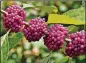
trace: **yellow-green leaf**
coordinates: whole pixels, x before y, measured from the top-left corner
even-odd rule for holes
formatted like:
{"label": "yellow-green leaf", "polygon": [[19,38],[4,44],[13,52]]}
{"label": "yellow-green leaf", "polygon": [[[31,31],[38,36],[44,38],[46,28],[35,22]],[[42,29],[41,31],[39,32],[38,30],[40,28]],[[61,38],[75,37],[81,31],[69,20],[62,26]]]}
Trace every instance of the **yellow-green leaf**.
{"label": "yellow-green leaf", "polygon": [[56,23],[65,24],[69,24],[80,25],[84,25],[86,23],[83,21],[79,21],[69,17],[70,16],[56,14],[49,14],[48,21],[46,22],[50,24],[51,23]]}

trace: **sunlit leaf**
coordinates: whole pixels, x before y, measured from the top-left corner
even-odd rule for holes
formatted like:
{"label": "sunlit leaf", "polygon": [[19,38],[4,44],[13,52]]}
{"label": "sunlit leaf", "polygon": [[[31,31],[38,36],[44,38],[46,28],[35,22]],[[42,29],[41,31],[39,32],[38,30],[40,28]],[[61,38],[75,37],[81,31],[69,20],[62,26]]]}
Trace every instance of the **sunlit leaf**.
{"label": "sunlit leaf", "polygon": [[23,4],[23,8],[29,8],[36,7],[34,5],[30,4]]}
{"label": "sunlit leaf", "polygon": [[48,21],[46,22],[50,24],[51,23],[56,23],[65,24],[69,24],[80,25],[84,25],[86,23],[84,21],[80,21],[70,18],[69,16],[56,14],[49,14]]}

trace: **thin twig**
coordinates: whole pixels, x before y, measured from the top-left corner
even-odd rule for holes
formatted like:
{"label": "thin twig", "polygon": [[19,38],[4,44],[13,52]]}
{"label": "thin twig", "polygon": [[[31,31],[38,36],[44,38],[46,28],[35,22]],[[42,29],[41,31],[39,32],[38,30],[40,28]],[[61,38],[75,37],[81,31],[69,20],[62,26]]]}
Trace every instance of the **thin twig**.
{"label": "thin twig", "polygon": [[24,21],[23,21],[24,24],[28,26],[30,25],[26,22]]}
{"label": "thin twig", "polygon": [[8,13],[6,11],[2,10],[0,10],[2,13],[8,15]]}

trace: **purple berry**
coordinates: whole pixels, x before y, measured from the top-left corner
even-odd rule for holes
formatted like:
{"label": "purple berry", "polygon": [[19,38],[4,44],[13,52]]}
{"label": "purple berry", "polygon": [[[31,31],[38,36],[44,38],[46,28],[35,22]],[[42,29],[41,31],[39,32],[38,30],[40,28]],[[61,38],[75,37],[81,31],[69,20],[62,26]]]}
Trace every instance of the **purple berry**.
{"label": "purple berry", "polygon": [[16,5],[12,5],[7,8],[6,9],[5,11],[9,14],[13,13],[17,13],[17,15],[21,16],[23,19],[24,20],[26,16],[26,14],[24,10],[24,9],[19,6],[15,4]]}
{"label": "purple berry", "polygon": [[50,27],[48,31],[48,36],[47,34],[44,38],[44,43],[46,47],[50,50],[55,51],[60,50],[58,49],[62,48],[62,45],[66,36],[68,33],[68,32],[67,28],[62,25],[56,24],[54,24],[54,25]]}
{"label": "purple berry", "polygon": [[86,30],[85,32],[85,54],[86,52]]}
{"label": "purple berry", "polygon": [[11,13],[11,14],[6,15],[8,16],[3,16],[3,25],[5,28],[7,32],[10,28],[11,30],[11,32],[16,32],[20,31],[20,30],[23,26],[23,21],[22,20],[24,19],[15,13]]}
{"label": "purple berry", "polygon": [[71,57],[79,56],[80,55],[85,53],[86,43],[85,35],[86,37],[85,33],[86,33],[83,29],[82,31],[75,33],[69,34],[67,39],[68,39],[72,40],[67,42],[65,53],[67,53],[65,54]]}
{"label": "purple berry", "polygon": [[33,19],[29,21],[28,25],[25,26],[23,32],[26,38],[29,42],[34,41],[39,41],[39,40],[43,35],[44,37],[44,35],[47,31],[47,24],[46,24],[44,19],[38,18],[34,18],[36,19]]}

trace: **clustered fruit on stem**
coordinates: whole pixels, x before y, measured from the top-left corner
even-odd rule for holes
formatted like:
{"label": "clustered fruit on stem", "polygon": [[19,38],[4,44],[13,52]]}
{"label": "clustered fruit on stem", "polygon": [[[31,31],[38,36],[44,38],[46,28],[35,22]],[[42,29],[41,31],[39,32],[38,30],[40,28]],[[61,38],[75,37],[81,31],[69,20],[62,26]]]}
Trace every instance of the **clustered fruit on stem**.
{"label": "clustered fruit on stem", "polygon": [[72,41],[68,41],[67,43],[66,50],[65,51],[67,55],[71,57],[75,57],[85,53],[86,44],[85,40],[86,41],[85,35],[86,37],[85,32],[83,29],[82,31],[70,34],[69,34],[67,38],[71,40]]}
{"label": "clustered fruit on stem", "polygon": [[70,34],[68,34],[68,29],[62,25],[60,24],[55,24],[49,28],[48,29],[48,25],[46,24],[44,19],[37,17],[39,18],[31,19],[28,23],[24,21],[26,16],[26,14],[24,10],[24,9],[17,5],[11,5],[13,6],[9,6],[5,11],[1,11],[3,12],[3,24],[4,28],[8,31],[10,29],[12,30],[9,32],[19,32],[21,29],[24,34],[26,38],[29,42],[33,41],[35,41],[33,42],[38,41],[43,37],[44,41],[44,45],[51,51],[57,51],[62,48],[64,40],[67,38],[69,40],[65,40],[67,41],[67,43],[65,51],[66,55],[70,56],[71,57],[80,56],[78,55],[86,53],[86,37],[85,39],[86,35],[86,33],[83,29],[82,31]]}
{"label": "clustered fruit on stem", "polygon": [[[29,42],[34,41],[39,41],[39,39],[47,33],[47,28],[48,28],[47,24],[46,24],[44,19],[38,18],[36,18],[31,20],[27,23],[29,24],[25,26],[23,30],[23,32],[26,38]],[[28,27],[28,25],[29,25],[29,26]]]}
{"label": "clustered fruit on stem", "polygon": [[6,30],[9,31],[7,30],[11,29],[11,32],[20,32],[18,31],[22,28],[20,27],[23,27],[23,21],[22,20],[24,19],[15,13],[11,13],[11,14],[6,15],[8,16],[3,16],[3,24]]}
{"label": "clustered fruit on stem", "polygon": [[8,6],[10,7],[6,8],[5,12],[9,13],[7,14],[15,13],[23,18],[23,21],[25,19],[26,15],[26,14],[23,8],[17,5],[11,5],[13,6]]}
{"label": "clustered fruit on stem", "polygon": [[9,31],[7,30],[11,29],[11,32],[19,32],[23,26],[24,23],[23,22],[26,16],[26,14],[24,10],[22,10],[24,9],[17,5],[11,5],[13,6],[9,6],[5,11],[1,11],[3,12],[3,24],[6,30]]}
{"label": "clustered fruit on stem", "polygon": [[62,25],[56,24],[55,24],[48,29],[48,33],[44,38],[44,43],[48,48],[50,50],[55,51],[60,49],[61,47],[62,49],[62,45],[66,36],[68,33],[68,32],[67,28]]}

